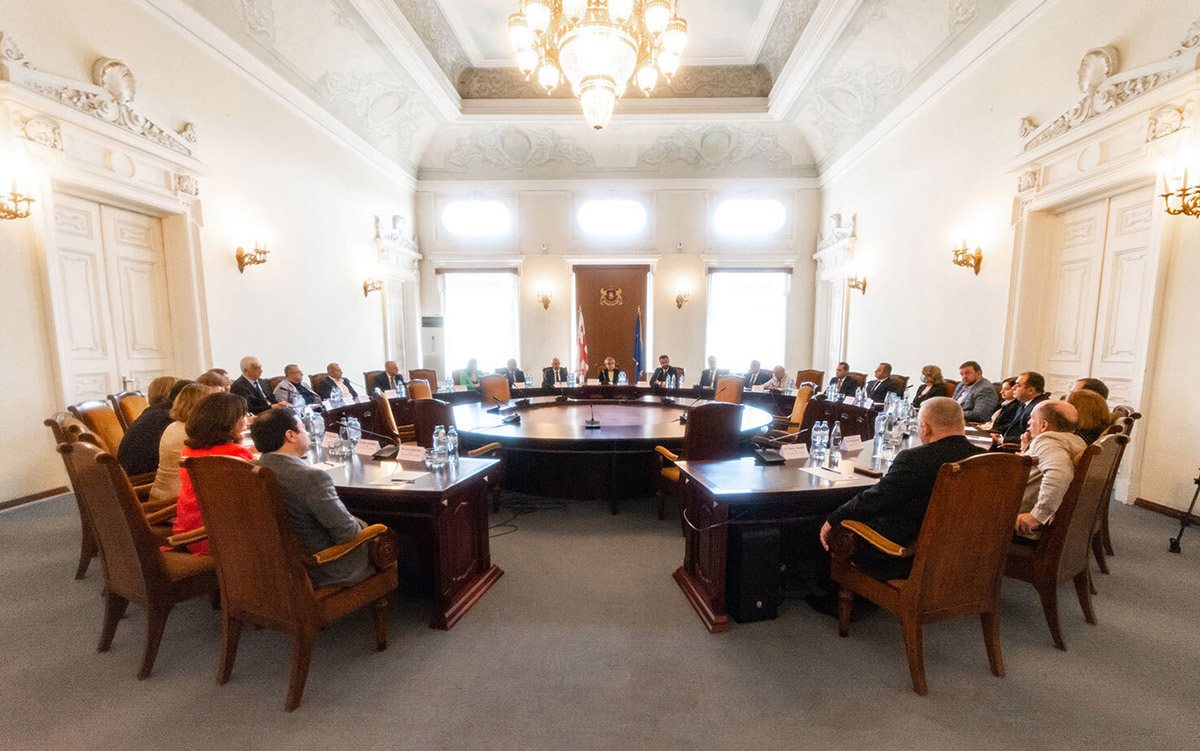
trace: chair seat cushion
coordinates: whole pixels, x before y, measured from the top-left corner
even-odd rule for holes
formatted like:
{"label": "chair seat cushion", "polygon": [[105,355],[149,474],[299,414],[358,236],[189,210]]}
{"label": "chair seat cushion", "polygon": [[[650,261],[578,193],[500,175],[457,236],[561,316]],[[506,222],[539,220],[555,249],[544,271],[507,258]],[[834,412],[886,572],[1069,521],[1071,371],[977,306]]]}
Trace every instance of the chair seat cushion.
{"label": "chair seat cushion", "polygon": [[169,577],[173,580],[177,581],[214,570],[214,565],[211,556],[205,555],[195,555],[170,551],[162,552],[164,567]]}
{"label": "chair seat cushion", "polygon": [[680,479],[680,471],[678,467],[671,466],[669,467],[663,467],[661,471],[663,477],[668,480],[674,482],[678,482]]}

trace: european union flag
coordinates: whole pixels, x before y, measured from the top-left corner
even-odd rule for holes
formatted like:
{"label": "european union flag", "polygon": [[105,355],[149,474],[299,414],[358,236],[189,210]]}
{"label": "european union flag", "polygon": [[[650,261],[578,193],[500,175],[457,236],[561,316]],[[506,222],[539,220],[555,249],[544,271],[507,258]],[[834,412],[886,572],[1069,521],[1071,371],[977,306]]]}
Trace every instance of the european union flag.
{"label": "european union flag", "polygon": [[641,380],[644,370],[644,355],[642,335],[642,328],[640,308],[639,307],[637,314],[634,337],[632,358],[635,363],[633,383],[636,383]]}

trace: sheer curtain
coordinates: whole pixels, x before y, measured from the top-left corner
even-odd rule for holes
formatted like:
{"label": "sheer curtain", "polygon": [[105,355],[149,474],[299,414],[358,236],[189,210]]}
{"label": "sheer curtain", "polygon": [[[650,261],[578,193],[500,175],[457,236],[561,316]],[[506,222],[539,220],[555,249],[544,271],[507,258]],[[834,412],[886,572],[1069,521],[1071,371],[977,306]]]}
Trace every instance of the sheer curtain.
{"label": "sheer curtain", "polygon": [[719,367],[738,372],[747,370],[751,360],[759,360],[763,368],[769,371],[775,364],[784,365],[789,274],[778,272],[714,271],[709,276],[708,314],[705,355],[717,356]]}
{"label": "sheer curtain", "polygon": [[475,358],[481,371],[488,372],[505,365],[509,358],[518,357],[517,275],[509,272],[491,272],[487,273],[442,273],[446,372],[466,367],[468,359]]}

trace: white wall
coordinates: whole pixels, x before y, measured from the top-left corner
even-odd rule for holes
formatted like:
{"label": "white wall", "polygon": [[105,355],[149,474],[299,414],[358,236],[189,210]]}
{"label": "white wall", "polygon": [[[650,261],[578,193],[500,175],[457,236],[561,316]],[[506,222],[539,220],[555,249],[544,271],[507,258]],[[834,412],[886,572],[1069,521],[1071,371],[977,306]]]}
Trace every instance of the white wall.
{"label": "white wall", "polygon": [[[964,359],[978,359],[989,377],[1001,376],[1014,241],[1011,223],[1017,176],[1007,171],[1021,149],[1016,127],[1022,116],[1044,124],[1070,108],[1079,98],[1075,74],[1083,54],[1092,47],[1115,45],[1121,53],[1123,71],[1163,59],[1183,40],[1198,11],[1194,1],[1059,0],[1030,27],[1017,34],[929,106],[896,129],[864,157],[823,186],[823,213],[858,214],[857,255],[870,279],[867,295],[851,295],[848,358],[854,370],[869,370],[880,360],[890,360],[898,373],[916,376],[925,363],[937,364],[951,374]],[[1200,302],[1192,293],[1200,275],[1196,228],[1189,225],[1178,237],[1163,308],[1163,321],[1152,403],[1141,406],[1146,418],[1137,426],[1146,442],[1145,462],[1140,469],[1142,498],[1185,507],[1199,456],[1185,438],[1200,421],[1200,398],[1183,385],[1200,364],[1195,345],[1194,323],[1200,315]],[[963,239],[985,252],[980,276],[950,264],[950,247]]]}
{"label": "white wall", "polygon": [[[212,174],[200,184],[202,265],[212,364],[235,371],[241,355],[257,354],[271,376],[294,360],[307,372],[320,371],[329,360],[339,360],[349,376],[379,365],[384,350],[380,296],[362,297],[362,280],[375,267],[374,216],[412,215],[413,192],[360,159],[328,134],[293,112],[139,3],[131,0],[38,0],[0,0],[0,24],[39,70],[89,82],[93,60],[106,56],[126,61],[137,80],[136,110],[167,123],[193,122],[200,138],[197,155]],[[52,451],[49,432],[40,422],[64,406],[56,393],[44,281],[28,226],[11,221],[0,223],[0,277],[8,282],[0,301],[0,356],[19,370],[24,396],[11,406],[9,427],[0,435],[0,501],[66,484],[61,461]],[[239,276],[233,254],[237,245],[251,246],[257,240],[268,242],[270,261]]]}

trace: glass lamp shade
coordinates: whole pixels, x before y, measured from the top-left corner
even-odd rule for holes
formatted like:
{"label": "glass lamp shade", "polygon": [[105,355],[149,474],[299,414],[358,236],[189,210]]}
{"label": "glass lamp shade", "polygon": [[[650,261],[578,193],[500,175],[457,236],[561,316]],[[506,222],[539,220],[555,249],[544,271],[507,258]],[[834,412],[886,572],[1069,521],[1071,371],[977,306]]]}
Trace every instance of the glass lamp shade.
{"label": "glass lamp shade", "polygon": [[594,130],[600,130],[607,126],[611,119],[614,110],[617,97],[615,84],[611,79],[604,76],[592,76],[584,80],[580,86],[580,99],[585,119]]}
{"label": "glass lamp shade", "polygon": [[538,70],[538,83],[550,93],[560,84],[561,76],[558,67],[548,62],[544,62]]}
{"label": "glass lamp shade", "polygon": [[568,18],[573,19],[577,19],[583,16],[587,8],[588,3],[587,0],[563,0],[562,5],[562,12]]}
{"label": "glass lamp shade", "polygon": [[634,0],[608,0],[608,6],[610,17],[619,23],[623,23],[632,13],[634,4]]}
{"label": "glass lamp shade", "polygon": [[678,54],[664,50],[658,55],[658,68],[669,82],[679,68],[680,58]]}
{"label": "glass lamp shade", "polygon": [[658,71],[655,67],[654,62],[650,59],[646,59],[639,68],[636,75],[637,86],[642,92],[648,96],[653,89],[657,82],[658,76]]}
{"label": "glass lamp shade", "polygon": [[634,72],[637,61],[637,45],[634,39],[622,30],[608,25],[583,25],[567,33],[559,45],[558,60],[561,70],[577,92],[582,92],[582,83],[590,77],[603,77],[609,80],[613,93],[622,90]]}
{"label": "glass lamp shade", "polygon": [[683,19],[676,17],[669,21],[660,39],[663,49],[676,55],[681,55],[686,44],[687,38],[687,22]]}
{"label": "glass lamp shade", "polygon": [[669,0],[647,0],[644,6],[644,20],[647,28],[651,33],[656,35],[662,33],[665,29],[672,15],[672,10]]}
{"label": "glass lamp shade", "polygon": [[551,7],[551,0],[526,0],[524,8],[524,13],[528,20],[530,27],[538,34],[543,33],[549,26],[552,14]]}
{"label": "glass lamp shade", "polygon": [[527,79],[538,66],[539,58],[537,51],[530,49],[521,50],[516,53],[516,60],[518,67]]}
{"label": "glass lamp shade", "polygon": [[532,48],[535,41],[535,36],[532,30],[529,26],[528,21],[524,15],[520,13],[509,15],[508,28],[510,41],[515,51],[520,51]]}

